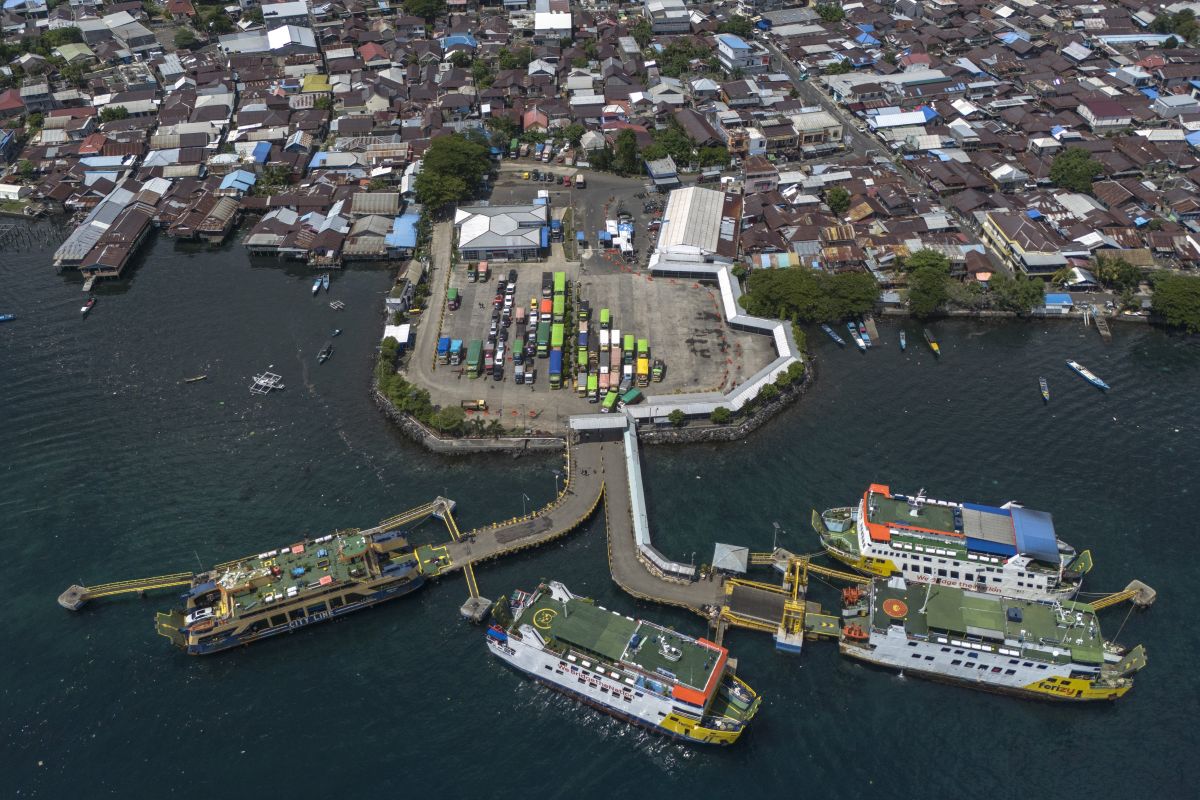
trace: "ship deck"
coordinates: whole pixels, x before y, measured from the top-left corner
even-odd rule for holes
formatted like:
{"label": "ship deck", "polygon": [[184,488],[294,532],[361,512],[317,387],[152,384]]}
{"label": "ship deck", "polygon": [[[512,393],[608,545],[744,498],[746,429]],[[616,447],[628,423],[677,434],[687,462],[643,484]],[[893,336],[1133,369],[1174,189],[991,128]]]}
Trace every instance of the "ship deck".
{"label": "ship deck", "polygon": [[[663,675],[698,690],[704,690],[719,659],[720,651],[699,644],[694,640],[648,622],[636,620],[601,608],[583,599],[571,599],[564,604],[544,591],[532,604],[524,609],[513,625],[530,624],[543,635],[615,663],[624,662],[637,666],[647,673]],[[677,660],[668,659],[660,645],[664,642],[680,654]],[[638,647],[630,648],[635,636],[639,638]]]}
{"label": "ship deck", "polygon": [[[273,595],[280,599],[287,599],[289,591],[294,588],[293,597],[312,587],[353,580],[365,576],[364,560],[369,548],[364,535],[353,534],[339,537],[320,543],[301,543],[280,549],[273,555],[256,556],[223,566],[215,582],[231,593],[243,611],[265,601],[266,597]],[[272,576],[272,568],[277,568],[280,574],[276,577]]]}
{"label": "ship deck", "polygon": [[950,508],[926,503],[921,506],[919,516],[911,516],[909,504],[905,501],[873,494],[870,499],[871,505],[870,522],[887,525],[893,524],[911,526],[946,533],[955,533],[954,515]]}

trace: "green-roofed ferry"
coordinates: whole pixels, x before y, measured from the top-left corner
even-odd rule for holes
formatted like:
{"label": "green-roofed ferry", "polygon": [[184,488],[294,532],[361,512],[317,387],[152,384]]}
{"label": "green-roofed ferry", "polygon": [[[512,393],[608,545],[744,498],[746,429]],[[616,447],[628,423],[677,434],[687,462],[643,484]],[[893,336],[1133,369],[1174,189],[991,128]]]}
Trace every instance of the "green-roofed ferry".
{"label": "green-roofed ferry", "polygon": [[1126,650],[1102,638],[1095,610],[1089,604],[1067,601],[1051,604],[984,595],[948,586],[908,583],[898,578],[876,579],[867,590],[851,589],[844,590],[844,621],[839,647],[843,655],[911,675],[983,690],[1031,698],[1070,701],[1112,700],[1124,695],[1133,685],[1133,675],[1147,664],[1142,645]]}

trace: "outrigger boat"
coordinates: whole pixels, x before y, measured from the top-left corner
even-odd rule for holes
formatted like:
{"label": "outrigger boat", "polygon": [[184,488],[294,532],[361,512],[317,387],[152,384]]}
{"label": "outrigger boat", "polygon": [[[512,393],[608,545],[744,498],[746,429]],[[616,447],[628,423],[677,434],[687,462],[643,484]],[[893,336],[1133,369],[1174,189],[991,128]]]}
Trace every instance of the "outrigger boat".
{"label": "outrigger boat", "polygon": [[333,348],[331,343],[327,342],[324,348],[319,352],[317,357],[318,363],[323,363],[329,359],[332,353]]}
{"label": "outrigger boat", "polygon": [[820,326],[821,330],[825,332],[828,336],[840,346],[845,346],[845,340],[841,337],[827,324],[822,323]]}
{"label": "outrigger boat", "polygon": [[899,345],[902,352],[906,350],[906,334],[902,329],[899,334]]}
{"label": "outrigger boat", "polygon": [[858,331],[864,343],[865,347],[869,348],[872,347],[872,342],[864,322],[860,320],[858,323]]}
{"label": "outrigger boat", "polygon": [[940,356],[940,348],[938,343],[930,331],[927,328],[923,330],[924,337],[930,348],[933,352],[935,356]]}
{"label": "outrigger boat", "polygon": [[854,322],[847,322],[847,328],[850,333],[852,339],[860,351],[865,353],[866,349],[866,344],[859,334]]}
{"label": "outrigger boat", "polygon": [[208,376],[204,374],[184,379],[184,383],[190,384],[206,380]]}
{"label": "outrigger boat", "polygon": [[323,289],[328,292],[330,288],[330,276],[326,273],[321,276],[321,284]]}
{"label": "outrigger boat", "polygon": [[1077,362],[1069,359],[1066,364],[1074,371],[1090,383],[1102,390],[1106,390],[1111,389],[1109,385],[1089,370]]}
{"label": "outrigger boat", "polygon": [[82,316],[86,316],[96,303],[96,299],[93,297],[89,297],[85,304],[81,307],[80,311]]}
{"label": "outrigger boat", "polygon": [[314,281],[312,288],[312,294],[315,296],[320,290],[322,286],[322,281],[320,277],[317,277]]}
{"label": "outrigger boat", "polygon": [[1050,393],[1047,379],[1044,377],[1039,377],[1039,385],[1042,397],[1044,402],[1048,403],[1050,399]]}

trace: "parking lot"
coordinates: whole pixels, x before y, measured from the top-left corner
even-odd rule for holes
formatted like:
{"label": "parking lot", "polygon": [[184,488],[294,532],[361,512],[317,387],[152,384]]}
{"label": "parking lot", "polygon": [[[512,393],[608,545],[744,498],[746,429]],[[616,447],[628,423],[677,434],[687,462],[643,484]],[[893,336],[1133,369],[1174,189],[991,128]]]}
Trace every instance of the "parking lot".
{"label": "parking lot", "polygon": [[[563,390],[551,391],[547,358],[522,358],[524,369],[535,369],[534,383],[514,383],[513,346],[521,342],[515,310],[522,307],[528,316],[531,298],[542,299],[542,273],[565,271],[571,298],[590,303],[593,331],[597,331],[600,308],[608,308],[612,316],[611,328],[649,341],[651,360],[660,359],[666,364],[663,379],[643,389],[648,394],[725,391],[748,377],[775,357],[769,338],[732,330],[722,322],[716,287],[684,280],[652,278],[643,267],[647,253],[652,249],[648,227],[655,214],[644,210],[643,181],[589,172],[585,190],[525,180],[520,175],[530,167],[522,161],[506,163],[487,201],[493,206],[531,203],[541,188],[550,192],[552,216],[560,219],[568,209],[590,245],[582,250],[579,260],[567,261],[561,244],[553,243],[547,260],[539,262],[492,262],[490,281],[472,283],[467,278],[467,263],[457,263],[448,285],[458,290],[461,306],[444,314],[440,336],[463,340],[463,362],[456,366],[437,364],[429,371],[422,365],[417,376],[430,391],[435,403],[457,405],[460,401],[485,400],[489,419],[500,419],[507,427],[538,431],[562,430],[570,415],[597,411],[597,406],[576,394],[572,342],[565,343]],[[467,376],[465,350],[472,339],[487,341],[492,325],[495,300],[499,293],[502,323],[505,292],[497,292],[499,279],[507,281],[510,271],[517,273],[511,304],[513,322],[507,327],[497,324],[496,348],[506,330],[504,359],[500,381],[487,374],[474,379]],[[634,226],[634,242],[639,258],[633,263],[597,247],[596,234],[619,211],[626,211]],[[559,165],[549,165],[550,172],[573,175],[578,171]]]}

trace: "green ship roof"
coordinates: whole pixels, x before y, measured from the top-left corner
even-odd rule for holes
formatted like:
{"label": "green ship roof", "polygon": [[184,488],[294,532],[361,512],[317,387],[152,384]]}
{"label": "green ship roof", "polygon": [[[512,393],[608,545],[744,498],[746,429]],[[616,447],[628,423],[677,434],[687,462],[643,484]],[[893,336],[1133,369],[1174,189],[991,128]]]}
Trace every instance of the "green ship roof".
{"label": "green ship roof", "polygon": [[595,655],[612,663],[624,663],[638,667],[648,674],[658,674],[700,691],[704,691],[714,670],[720,666],[722,652],[714,646],[706,646],[691,638],[648,622],[634,620],[615,612],[603,609],[584,599],[573,598],[564,603],[554,598],[549,591],[542,590],[513,623],[512,629],[526,623],[532,626],[544,637]]}

